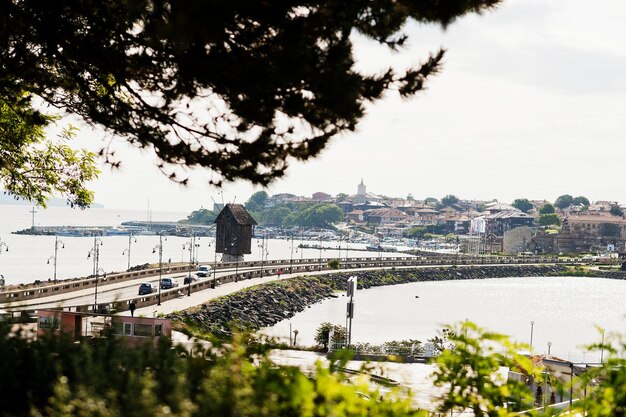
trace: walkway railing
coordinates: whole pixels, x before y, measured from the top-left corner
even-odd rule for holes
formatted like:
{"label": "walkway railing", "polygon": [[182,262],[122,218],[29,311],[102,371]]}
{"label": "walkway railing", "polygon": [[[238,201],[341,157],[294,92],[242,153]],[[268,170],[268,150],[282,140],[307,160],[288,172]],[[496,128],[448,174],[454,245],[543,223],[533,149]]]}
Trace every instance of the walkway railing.
{"label": "walkway railing", "polygon": [[[521,258],[491,256],[487,257],[457,257],[435,258],[405,257],[391,257],[381,258],[377,257],[340,259],[334,258],[324,258],[296,260],[280,260],[264,261],[262,270],[260,261],[233,263],[221,263],[217,265],[217,270],[233,269],[237,267],[241,270],[237,273],[219,276],[215,280],[211,277],[194,282],[190,284],[168,290],[161,290],[161,302],[187,295],[189,293],[204,290],[225,283],[274,275],[318,272],[339,272],[343,269],[357,269],[448,266],[457,265],[514,265],[537,264],[573,264],[572,260],[553,257]],[[83,279],[50,286],[0,293],[0,303],[8,303],[32,299],[95,287],[95,278]],[[128,310],[128,306],[131,300],[135,300],[136,307],[140,308],[157,304],[159,295],[155,293],[149,295],[137,296],[128,299],[98,304],[96,309],[101,312]],[[156,276],[159,272],[158,268],[152,269],[98,277],[99,286],[136,279],[142,277]],[[91,311],[95,308],[92,304],[63,307],[67,311]],[[189,273],[188,265],[169,268],[168,273]],[[332,261],[339,261],[339,264],[332,265]],[[244,270],[247,268],[258,268],[253,270]]]}
{"label": "walkway railing", "polygon": [[[498,256],[473,257],[465,256],[449,256],[435,257],[384,257],[344,258],[340,259],[331,257],[308,259],[290,259],[259,261],[251,261],[208,264],[214,266],[217,270],[258,268],[263,267],[267,274],[275,274],[278,269],[284,272],[308,272],[316,270],[326,270],[335,269],[328,265],[330,261],[337,260],[340,264],[340,269],[348,269],[379,267],[445,265],[498,264],[572,263],[574,261],[551,257],[544,257],[522,258]],[[67,280],[59,283],[6,291],[0,291],[0,304],[29,300],[95,287],[96,283],[96,277],[90,277],[81,279]],[[99,286],[132,280],[145,277],[153,277],[159,274],[159,267],[142,270],[108,274],[98,277],[97,281]],[[189,273],[189,265],[177,265],[162,269],[166,274]]]}

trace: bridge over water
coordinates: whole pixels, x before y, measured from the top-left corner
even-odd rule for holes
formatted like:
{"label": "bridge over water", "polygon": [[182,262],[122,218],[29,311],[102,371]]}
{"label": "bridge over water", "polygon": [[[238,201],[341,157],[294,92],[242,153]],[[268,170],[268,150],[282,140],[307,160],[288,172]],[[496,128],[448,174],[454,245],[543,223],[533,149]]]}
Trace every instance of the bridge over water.
{"label": "bridge over water", "polygon": [[[126,311],[131,300],[135,301],[137,308],[147,307],[216,287],[222,284],[272,276],[330,273],[340,270],[358,271],[362,269],[424,267],[463,265],[520,265],[543,264],[573,264],[573,260],[554,257],[454,256],[447,255],[439,257],[392,257],[346,258],[287,259],[279,260],[220,263],[202,263],[213,266],[212,275],[204,279],[200,279],[189,284],[147,295],[138,296],[136,290],[140,282],[154,280],[158,283],[158,277],[169,277],[180,278],[193,273],[188,265],[179,265],[168,268],[154,268],[80,279],[67,280],[51,285],[43,285],[14,289],[9,289],[0,292],[0,310],[4,310],[11,316],[31,314],[39,308],[59,307],[67,311],[92,312],[96,311]],[[97,301],[97,290],[102,294],[115,291],[115,299],[103,296]]]}

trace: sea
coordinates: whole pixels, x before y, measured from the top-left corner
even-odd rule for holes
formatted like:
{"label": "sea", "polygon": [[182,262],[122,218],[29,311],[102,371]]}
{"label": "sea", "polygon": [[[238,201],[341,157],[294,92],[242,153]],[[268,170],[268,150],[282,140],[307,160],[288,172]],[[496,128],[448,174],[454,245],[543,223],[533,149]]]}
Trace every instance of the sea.
{"label": "sea", "polygon": [[[548,354],[576,362],[600,362],[602,351],[588,352],[584,346],[601,342],[603,332],[606,339],[616,341],[617,335],[626,336],[626,280],[580,277],[512,277],[508,278],[411,283],[357,290],[354,299],[354,317],[352,321],[352,342],[378,345],[394,340],[416,339],[423,342],[441,333],[442,329],[468,320],[488,330],[508,335],[514,340],[530,345],[532,332],[533,353]],[[323,322],[346,326],[347,297],[342,293],[338,298],[323,301],[270,328],[263,329],[263,333],[287,341],[291,332],[298,330],[298,344],[313,345],[316,328]]]}
{"label": "sea", "polygon": [[[14,232],[36,226],[117,226],[126,221],[177,221],[186,218],[189,213],[181,212],[117,210],[101,208],[93,208],[82,210],[63,207],[36,208],[34,218],[29,205],[0,205],[0,274],[4,277],[6,285],[46,281],[54,278],[55,236],[18,235]],[[93,257],[88,256],[94,245],[94,237],[64,237],[59,238],[56,262],[57,279],[85,277],[94,273]],[[251,254],[245,255],[245,260],[260,260],[264,248],[266,259],[317,259],[320,255],[319,249],[300,249],[300,243],[315,245],[319,242],[300,241],[296,236],[293,241],[282,239],[269,239],[264,244],[258,239],[253,239]],[[129,236],[103,236],[98,238],[100,274],[124,271],[128,268]],[[159,236],[141,235],[133,238],[130,244],[130,266],[148,263],[154,264],[159,262],[158,250]],[[189,262],[190,238],[169,236],[163,240],[162,262]],[[346,252],[351,257],[379,256],[379,252],[358,251],[349,249],[365,249],[365,244],[350,244],[324,241],[322,246],[331,248],[322,250],[321,257],[346,257]],[[214,238],[210,237],[196,238],[197,252],[193,254],[199,263],[212,263],[215,259]],[[403,254],[385,253],[389,256]]]}

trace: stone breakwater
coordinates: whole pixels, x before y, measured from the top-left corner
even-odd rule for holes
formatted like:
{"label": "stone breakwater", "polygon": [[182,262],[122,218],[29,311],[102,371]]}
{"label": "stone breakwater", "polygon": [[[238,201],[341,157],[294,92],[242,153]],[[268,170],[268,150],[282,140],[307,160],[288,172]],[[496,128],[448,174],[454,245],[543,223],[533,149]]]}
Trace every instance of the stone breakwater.
{"label": "stone breakwater", "polygon": [[347,286],[347,278],[352,275],[357,275],[359,289],[414,282],[498,278],[566,275],[570,270],[563,266],[476,266],[468,267],[426,268],[368,271],[349,273],[338,272],[324,275],[299,277],[265,284],[253,287],[219,298],[195,308],[171,314],[167,317],[186,323],[203,331],[219,336],[227,336],[235,329],[258,330],[275,324],[291,317],[316,303],[332,297],[336,297],[335,291],[345,291]]}

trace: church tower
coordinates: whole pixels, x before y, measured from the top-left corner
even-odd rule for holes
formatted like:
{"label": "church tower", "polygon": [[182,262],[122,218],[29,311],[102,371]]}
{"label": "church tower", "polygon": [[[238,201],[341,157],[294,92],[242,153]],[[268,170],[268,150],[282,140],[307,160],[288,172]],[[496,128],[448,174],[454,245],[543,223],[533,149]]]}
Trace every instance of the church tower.
{"label": "church tower", "polygon": [[366,195],[366,187],[364,183],[363,184],[363,179],[361,179],[361,183],[358,186],[357,195],[361,195],[362,196]]}

